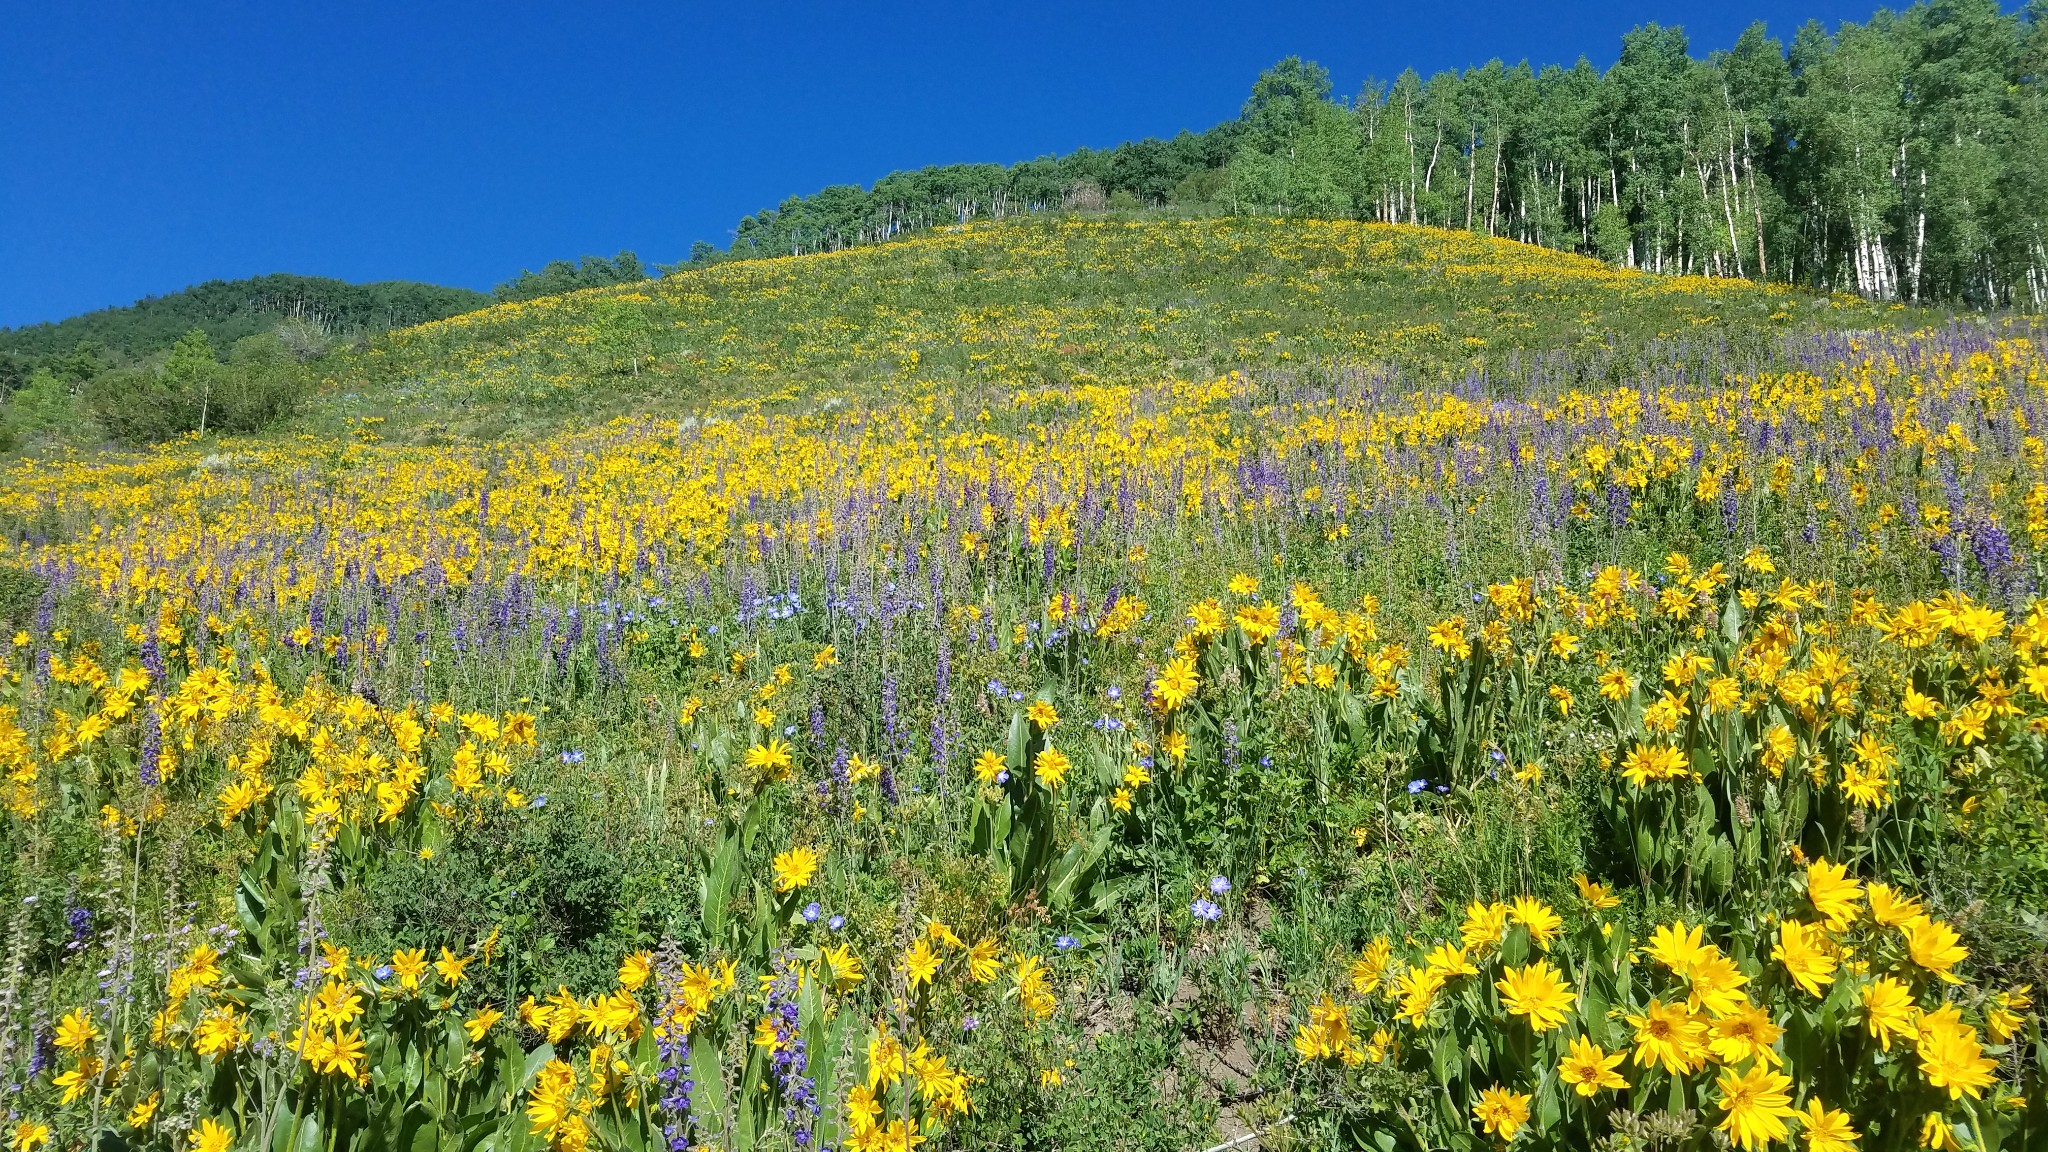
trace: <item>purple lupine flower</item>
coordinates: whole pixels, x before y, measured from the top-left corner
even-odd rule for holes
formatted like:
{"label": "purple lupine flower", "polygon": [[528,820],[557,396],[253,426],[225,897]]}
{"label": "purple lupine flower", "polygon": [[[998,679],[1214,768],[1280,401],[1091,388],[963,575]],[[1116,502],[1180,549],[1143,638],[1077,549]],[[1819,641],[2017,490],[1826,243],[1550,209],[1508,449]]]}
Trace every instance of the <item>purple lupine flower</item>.
{"label": "purple lupine flower", "polygon": [[139,658],[143,667],[150,677],[152,686],[161,686],[167,675],[165,661],[155,636],[153,632],[146,635],[140,647]]}
{"label": "purple lupine flower", "polygon": [[777,1044],[770,1062],[770,1080],[782,1089],[785,1102],[784,1119],[791,1129],[793,1142],[800,1147],[808,1145],[815,1120],[820,1111],[814,1079],[809,1076],[807,1043],[798,1034],[800,1014],[796,998],[798,991],[798,977],[785,956],[777,955],[773,961],[773,977],[767,987],[766,1017],[772,1024]]}
{"label": "purple lupine flower", "polygon": [[840,741],[836,747],[834,756],[831,762],[828,779],[831,788],[838,790],[842,796],[851,785],[850,774],[850,752],[844,741]]}
{"label": "purple lupine flower", "polygon": [[[662,1134],[672,1152],[685,1152],[690,1146],[690,1112],[694,1081],[687,1075],[688,1037],[677,1029],[667,1028],[655,1041],[663,1064],[656,1077],[663,1090],[657,1101],[663,1116]],[[655,968],[658,992],[662,1003],[660,1011],[664,1018],[673,1017],[675,1006],[683,1001],[681,990],[683,961],[673,936],[664,940],[656,956]]]}
{"label": "purple lupine flower", "polygon": [[160,713],[154,697],[144,714],[142,736],[138,759],[138,772],[140,780],[145,786],[154,787],[161,783],[160,759],[162,751],[162,726]]}

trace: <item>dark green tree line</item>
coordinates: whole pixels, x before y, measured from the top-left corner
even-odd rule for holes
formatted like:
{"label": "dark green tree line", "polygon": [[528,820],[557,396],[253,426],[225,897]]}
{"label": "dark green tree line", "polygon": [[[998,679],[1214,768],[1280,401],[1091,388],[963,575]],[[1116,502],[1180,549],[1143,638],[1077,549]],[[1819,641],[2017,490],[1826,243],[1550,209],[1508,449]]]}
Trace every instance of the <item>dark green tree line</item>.
{"label": "dark green tree line", "polygon": [[589,288],[636,282],[647,278],[648,274],[635,252],[623,251],[611,259],[586,255],[576,261],[558,260],[550,262],[538,272],[524,270],[517,276],[495,287],[493,295],[499,302],[527,300]]}
{"label": "dark green tree line", "polygon": [[487,306],[490,298],[475,291],[407,281],[354,284],[328,278],[275,274],[234,281],[210,281],[173,293],[145,298],[130,306],[103,309],[59,321],[0,330],[0,362],[22,365],[22,378],[37,363],[61,370],[52,360],[74,355],[82,342],[110,362],[136,361],[164,352],[195,328],[205,331],[213,345],[226,348],[239,339],[293,322],[323,331],[331,338],[344,339],[443,318]]}

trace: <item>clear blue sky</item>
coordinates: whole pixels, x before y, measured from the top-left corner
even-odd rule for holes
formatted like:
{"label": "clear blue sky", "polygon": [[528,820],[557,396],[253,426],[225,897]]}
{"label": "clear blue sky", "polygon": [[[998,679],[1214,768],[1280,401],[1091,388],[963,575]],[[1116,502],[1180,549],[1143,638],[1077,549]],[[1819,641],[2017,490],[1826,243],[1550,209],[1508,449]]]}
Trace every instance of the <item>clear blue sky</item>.
{"label": "clear blue sky", "polygon": [[724,244],[741,215],[835,182],[870,183],[891,169],[954,161],[1005,161],[1210,125],[1235,114],[1259,69],[1290,53],[1320,60],[1347,94],[1368,77],[1504,60],[1613,62],[1622,32],[1641,21],[1683,24],[1697,53],[1728,46],[1747,22],[1762,18],[1784,39],[1806,20],[1866,19],[1876,0],[1665,0],[1659,3],[1091,2],[913,4],[878,0],[630,3],[268,3],[12,0],[0,22],[0,327],[53,319],[206,280],[287,271],[360,280],[406,278],[483,288],[550,259],[631,248],[650,261],[676,260],[696,238]]}

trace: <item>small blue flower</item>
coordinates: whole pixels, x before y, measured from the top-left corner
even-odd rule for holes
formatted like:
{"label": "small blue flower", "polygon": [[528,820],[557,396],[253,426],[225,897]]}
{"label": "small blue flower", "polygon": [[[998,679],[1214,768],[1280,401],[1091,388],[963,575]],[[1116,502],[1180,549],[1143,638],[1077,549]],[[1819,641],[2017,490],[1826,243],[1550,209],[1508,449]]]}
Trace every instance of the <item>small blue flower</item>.
{"label": "small blue flower", "polygon": [[1191,912],[1197,919],[1207,922],[1214,922],[1222,917],[1222,908],[1206,898],[1198,898],[1191,903]]}
{"label": "small blue flower", "polygon": [[979,1026],[978,1017],[973,1014],[968,1014],[962,1018],[961,1026],[964,1031],[975,1031]]}
{"label": "small blue flower", "polygon": [[834,914],[827,923],[828,930],[837,931],[844,927],[846,920],[844,915]]}
{"label": "small blue flower", "polygon": [[1448,794],[1450,788],[1448,784],[1440,784],[1436,786],[1436,791],[1440,794]]}
{"label": "small blue flower", "polygon": [[1271,768],[1273,763],[1271,755],[1261,756],[1259,763],[1260,767],[1265,768]]}
{"label": "small blue flower", "polygon": [[814,901],[808,904],[802,911],[802,916],[806,922],[815,923],[823,913],[820,904]]}
{"label": "small blue flower", "polygon": [[1407,791],[1412,795],[1422,792],[1427,786],[1427,780],[1417,779],[1410,781],[1407,787]]}
{"label": "small blue flower", "polygon": [[1120,700],[1122,695],[1120,686],[1112,684],[1106,689],[1106,695],[1109,700],[1114,701]]}
{"label": "small blue flower", "polygon": [[394,973],[394,969],[390,965],[387,964],[379,966],[373,970],[373,976],[380,981],[390,979]]}
{"label": "small blue flower", "polygon": [[999,785],[1008,783],[1011,776],[1006,769],[999,772],[994,781]]}
{"label": "small blue flower", "polygon": [[541,809],[546,807],[548,802],[548,798],[546,794],[537,794],[532,800],[530,806],[534,809]]}
{"label": "small blue flower", "polygon": [[1232,891],[1232,884],[1227,878],[1221,875],[1216,875],[1210,880],[1208,888],[1212,895],[1220,897]]}
{"label": "small blue flower", "polygon": [[564,750],[561,754],[561,759],[564,764],[581,764],[584,760],[584,753],[580,750]]}
{"label": "small blue flower", "polygon": [[795,724],[785,726],[783,733],[784,737],[793,737],[797,730]]}
{"label": "small blue flower", "polygon": [[1056,949],[1063,952],[1071,950],[1079,946],[1079,941],[1073,936],[1063,934],[1056,938],[1054,944]]}

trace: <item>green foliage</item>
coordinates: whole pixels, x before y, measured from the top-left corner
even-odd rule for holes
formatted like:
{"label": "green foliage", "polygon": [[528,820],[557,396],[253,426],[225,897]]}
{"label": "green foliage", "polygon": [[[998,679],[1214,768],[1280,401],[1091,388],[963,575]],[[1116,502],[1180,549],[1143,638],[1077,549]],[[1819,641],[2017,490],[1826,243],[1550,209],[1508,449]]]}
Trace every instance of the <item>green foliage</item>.
{"label": "green foliage", "polygon": [[226,367],[213,391],[207,417],[208,427],[228,432],[252,432],[265,427],[288,415],[309,387],[311,374],[282,334],[264,333],[238,339],[230,350]]}
{"label": "green foliage", "polygon": [[0,565],[0,624],[12,629],[30,624],[46,593],[47,581],[34,573],[12,565]]}
{"label": "green foliage", "polygon": [[495,288],[492,296],[499,302],[523,301],[589,288],[633,283],[647,278],[647,273],[637,256],[631,251],[622,251],[613,258],[585,256],[574,262],[559,260],[551,262],[537,272],[523,269],[519,275]]}
{"label": "green foliage", "polygon": [[1625,261],[1632,250],[1633,236],[1626,213],[1618,204],[1608,203],[1596,210],[1591,223],[1594,250],[1604,259],[1617,263]]}
{"label": "green foliage", "polygon": [[[267,331],[294,317],[341,336],[353,337],[440,319],[485,306],[490,298],[474,291],[403,281],[352,284],[327,278],[277,274],[233,281],[209,281],[168,295],[148,297],[130,306],[104,309],[57,322],[0,330],[0,352],[43,360],[75,357],[83,341],[101,361],[138,362],[165,351],[195,328],[203,330],[215,347],[228,347],[243,337]],[[99,370],[71,373],[75,380],[87,379]],[[64,374],[67,370],[53,363],[52,370]]]}
{"label": "green foliage", "polygon": [[0,411],[0,435],[8,441],[8,451],[76,428],[82,420],[81,403],[77,387],[46,368],[40,368],[29,376],[25,384],[7,396]]}
{"label": "green foliage", "polygon": [[197,427],[200,400],[170,386],[158,372],[144,367],[127,367],[105,372],[86,386],[83,395],[85,407],[111,440],[135,448],[167,440]]}
{"label": "green foliage", "polygon": [[203,329],[195,329],[175,343],[159,368],[136,366],[109,370],[93,378],[83,389],[84,404],[109,437],[128,446],[142,446],[167,440],[188,432],[255,432],[289,413],[310,383],[310,374],[279,335],[264,332],[237,340],[226,364],[219,361]]}
{"label": "green foliage", "polygon": [[1218,1114],[1214,1099],[1198,1077],[1188,1074],[1185,1045],[1199,1044],[1199,1038],[1183,1038],[1180,1022],[1172,1013],[1140,1003],[1129,1022],[1104,1031],[1078,1052],[1070,1067],[1059,1068],[1067,1090],[1049,1096],[1038,1085],[1038,1068],[1014,1045],[990,1054],[977,1072],[982,1078],[973,1121],[962,1128],[961,1140],[993,1147],[1098,1150],[1121,1152],[1180,1152],[1210,1142]]}

